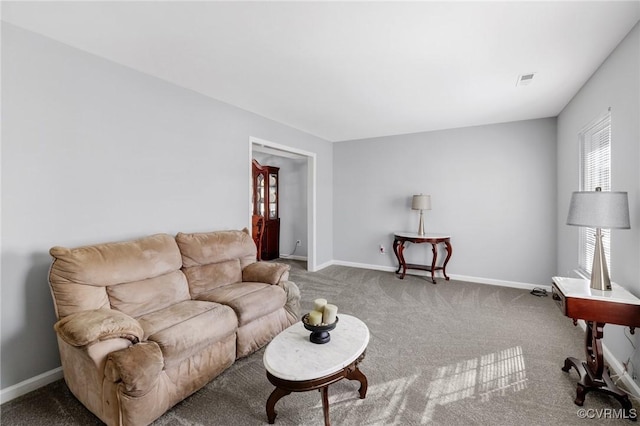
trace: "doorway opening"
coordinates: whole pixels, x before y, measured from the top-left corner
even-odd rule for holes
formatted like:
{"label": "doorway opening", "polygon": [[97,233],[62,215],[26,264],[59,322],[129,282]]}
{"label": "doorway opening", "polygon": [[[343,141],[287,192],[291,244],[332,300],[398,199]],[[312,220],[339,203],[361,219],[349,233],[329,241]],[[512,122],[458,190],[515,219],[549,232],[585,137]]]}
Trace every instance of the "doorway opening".
{"label": "doorway opening", "polygon": [[[316,271],[317,264],[316,263],[316,154],[312,152],[302,150],[254,137],[249,137],[249,153],[248,164],[249,182],[252,182],[252,161],[256,153],[273,156],[299,160],[306,160],[306,192],[305,196],[306,212],[307,270],[312,272]],[[252,194],[251,185],[249,185],[248,192],[249,215],[248,221],[251,225],[252,201]],[[294,239],[294,252],[297,246],[297,242]]]}

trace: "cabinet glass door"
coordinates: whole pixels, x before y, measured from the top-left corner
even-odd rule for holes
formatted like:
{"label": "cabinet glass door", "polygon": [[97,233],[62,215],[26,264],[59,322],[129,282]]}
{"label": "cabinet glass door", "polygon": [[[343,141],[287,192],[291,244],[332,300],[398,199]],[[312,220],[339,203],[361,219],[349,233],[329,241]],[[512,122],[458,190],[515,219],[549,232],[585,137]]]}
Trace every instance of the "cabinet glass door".
{"label": "cabinet glass door", "polygon": [[269,218],[274,219],[278,217],[278,212],[277,199],[278,201],[277,192],[278,185],[277,178],[278,178],[277,174],[271,174],[270,172],[269,177]]}
{"label": "cabinet glass door", "polygon": [[257,197],[257,214],[261,216],[265,216],[265,182],[263,174],[259,174],[256,179]]}

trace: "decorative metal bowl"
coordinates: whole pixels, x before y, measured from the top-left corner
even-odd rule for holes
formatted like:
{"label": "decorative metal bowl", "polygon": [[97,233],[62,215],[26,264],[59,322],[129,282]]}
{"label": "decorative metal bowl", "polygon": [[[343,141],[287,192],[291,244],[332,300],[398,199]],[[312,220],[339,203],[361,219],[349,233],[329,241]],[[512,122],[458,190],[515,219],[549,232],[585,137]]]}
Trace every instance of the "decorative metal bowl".
{"label": "decorative metal bowl", "polygon": [[308,330],[311,331],[310,338],[310,342],[318,344],[322,344],[326,343],[330,341],[330,335],[329,331],[334,330],[339,320],[337,316],[335,322],[331,324],[319,325],[311,325],[307,323],[309,314],[305,314],[302,319],[303,326]]}

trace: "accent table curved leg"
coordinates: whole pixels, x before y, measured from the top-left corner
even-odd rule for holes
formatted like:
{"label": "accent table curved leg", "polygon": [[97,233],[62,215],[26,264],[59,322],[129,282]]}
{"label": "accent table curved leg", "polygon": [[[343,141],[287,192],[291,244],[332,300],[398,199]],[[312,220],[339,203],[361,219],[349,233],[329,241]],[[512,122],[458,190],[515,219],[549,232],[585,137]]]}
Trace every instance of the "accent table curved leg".
{"label": "accent table curved leg", "polygon": [[449,240],[445,240],[445,244],[447,252],[447,256],[445,259],[442,269],[445,280],[450,280],[446,273],[446,267],[452,255],[452,247]]}
{"label": "accent table curved leg", "polygon": [[573,366],[580,377],[581,376],[587,372],[585,370],[584,372],[584,367],[582,367],[582,362],[577,359],[573,357],[569,357],[565,359],[564,366],[562,367],[562,371],[567,372],[571,371],[570,370]]}
{"label": "accent table curved leg", "polygon": [[436,281],[434,277],[435,267],[436,269],[437,251],[437,243],[431,243],[432,247],[432,258],[431,271],[431,280],[433,284],[436,284]]}
{"label": "accent table curved leg", "polygon": [[397,250],[397,254],[400,264],[398,271],[399,269],[400,271],[400,267],[402,267],[402,271],[400,279],[404,279],[405,275],[406,275],[407,265],[403,255],[404,247],[404,242],[400,242],[397,247],[398,251]]}
{"label": "accent table curved leg", "polygon": [[394,272],[397,274],[400,272],[402,265],[398,251],[399,240],[396,238],[395,238],[392,246],[393,250],[394,253],[398,261],[398,267],[396,271]]}
{"label": "accent table curved leg", "polygon": [[574,401],[575,404],[579,406],[583,406],[586,395],[589,390],[590,389],[586,388],[579,383],[578,382],[576,389],[576,397]]}
{"label": "accent table curved leg", "polygon": [[266,404],[266,409],[268,421],[269,424],[274,424],[275,420],[277,414],[275,410],[275,405],[279,399],[291,393],[291,391],[285,390],[281,388],[276,387],[269,397]]}
{"label": "accent table curved leg", "polygon": [[583,405],[586,394],[589,390],[581,383],[587,375],[587,373],[583,364],[583,363],[576,358],[573,357],[569,357],[565,359],[564,365],[561,370],[568,373],[572,367],[575,369],[579,376],[579,381],[576,388],[576,397],[574,401],[575,404],[581,406]]}

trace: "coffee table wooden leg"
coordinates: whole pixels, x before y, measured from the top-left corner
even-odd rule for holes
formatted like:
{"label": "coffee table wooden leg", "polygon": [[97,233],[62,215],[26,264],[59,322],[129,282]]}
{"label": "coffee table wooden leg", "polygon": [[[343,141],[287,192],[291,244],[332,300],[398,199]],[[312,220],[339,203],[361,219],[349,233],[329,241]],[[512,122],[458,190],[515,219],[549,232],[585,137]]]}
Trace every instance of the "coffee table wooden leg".
{"label": "coffee table wooden leg", "polygon": [[361,384],[359,389],[359,393],[360,399],[364,399],[366,395],[368,386],[368,381],[366,377],[356,366],[348,371],[346,378],[350,380],[358,380]]}
{"label": "coffee table wooden leg", "polygon": [[330,426],[329,408],[328,393],[328,386],[323,386],[320,390],[322,397],[322,402],[325,426]]}
{"label": "coffee table wooden leg", "polygon": [[277,414],[275,410],[275,405],[279,399],[291,393],[291,391],[276,387],[269,397],[266,404],[266,409],[268,421],[269,424],[274,424],[275,420]]}

